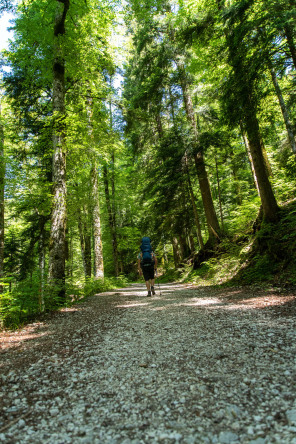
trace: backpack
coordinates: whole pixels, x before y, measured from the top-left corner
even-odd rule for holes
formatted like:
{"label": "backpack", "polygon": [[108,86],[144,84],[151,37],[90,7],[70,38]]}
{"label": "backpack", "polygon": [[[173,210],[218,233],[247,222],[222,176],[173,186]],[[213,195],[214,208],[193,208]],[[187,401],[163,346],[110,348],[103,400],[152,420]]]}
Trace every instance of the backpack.
{"label": "backpack", "polygon": [[142,241],[140,248],[142,253],[141,264],[143,266],[150,266],[153,262],[151,241],[149,237],[144,237],[143,236]]}

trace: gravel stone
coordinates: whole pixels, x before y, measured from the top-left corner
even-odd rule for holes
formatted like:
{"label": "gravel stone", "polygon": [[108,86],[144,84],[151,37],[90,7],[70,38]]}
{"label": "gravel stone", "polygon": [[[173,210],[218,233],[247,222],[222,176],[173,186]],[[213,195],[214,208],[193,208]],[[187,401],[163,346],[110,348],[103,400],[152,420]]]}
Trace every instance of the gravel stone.
{"label": "gravel stone", "polygon": [[219,436],[219,442],[223,444],[227,444],[237,442],[238,440],[238,435],[234,433],[230,432],[221,432]]}
{"label": "gravel stone", "polygon": [[288,410],[286,414],[288,422],[290,423],[288,424],[296,425],[296,409],[290,409],[292,410]]}
{"label": "gravel stone", "polygon": [[213,444],[296,444],[296,414],[295,393],[296,365],[295,296],[278,290],[258,290],[242,288],[224,289],[167,284],[157,288],[156,296],[147,299],[144,285],[139,285],[94,296],[83,302],[26,327],[18,332],[4,332],[2,336],[3,350],[0,354],[0,442],[7,444],[81,444],[144,444],[148,443]]}

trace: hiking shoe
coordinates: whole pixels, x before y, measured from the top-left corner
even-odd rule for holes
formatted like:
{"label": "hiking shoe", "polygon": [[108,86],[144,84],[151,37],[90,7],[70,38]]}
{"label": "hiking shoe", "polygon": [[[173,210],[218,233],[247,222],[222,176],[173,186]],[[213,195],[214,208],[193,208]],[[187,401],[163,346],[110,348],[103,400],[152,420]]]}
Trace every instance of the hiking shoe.
{"label": "hiking shoe", "polygon": [[151,297],[151,291],[149,289],[147,296],[147,297]]}
{"label": "hiking shoe", "polygon": [[154,286],[151,286],[151,290],[153,295],[155,295],[155,291]]}

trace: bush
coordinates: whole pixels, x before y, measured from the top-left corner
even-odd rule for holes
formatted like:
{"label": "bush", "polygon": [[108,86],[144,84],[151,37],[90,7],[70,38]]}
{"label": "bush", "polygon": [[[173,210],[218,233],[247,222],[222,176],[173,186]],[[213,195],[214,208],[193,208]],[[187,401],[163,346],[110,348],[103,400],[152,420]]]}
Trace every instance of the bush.
{"label": "bush", "polygon": [[56,310],[62,306],[71,305],[76,302],[92,295],[117,288],[126,286],[128,281],[123,274],[117,278],[108,278],[96,280],[92,278],[84,282],[70,283],[66,285],[66,297],[61,299],[59,295],[61,287],[49,285],[44,287],[43,298],[43,304],[41,300],[41,283],[39,277],[36,275],[15,284],[11,292],[6,285],[4,293],[0,294],[0,328],[5,328],[16,329],[42,313]]}
{"label": "bush", "polygon": [[0,322],[3,328],[17,328],[24,323],[26,319],[31,318],[35,315],[40,312],[40,280],[35,276],[33,276],[28,279],[17,283],[11,291],[6,287],[6,291],[0,295]]}
{"label": "bush", "polygon": [[159,278],[159,279],[156,277],[159,281],[160,282],[166,283],[176,281],[180,279],[182,274],[181,271],[182,270],[177,270],[173,267],[169,267],[165,269],[163,273]]}

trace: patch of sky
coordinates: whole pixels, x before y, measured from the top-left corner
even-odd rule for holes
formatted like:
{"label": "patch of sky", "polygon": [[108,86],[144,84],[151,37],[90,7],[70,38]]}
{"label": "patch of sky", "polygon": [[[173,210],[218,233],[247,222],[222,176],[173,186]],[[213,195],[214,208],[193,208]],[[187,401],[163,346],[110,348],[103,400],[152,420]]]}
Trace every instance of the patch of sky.
{"label": "patch of sky", "polygon": [[[13,30],[9,31],[9,30],[13,25],[12,20],[13,22],[14,16],[12,13],[6,13],[8,12],[4,13],[0,16],[0,53],[4,50],[8,49],[9,44],[9,40],[13,40]],[[11,68],[3,66],[1,68],[3,73],[4,72],[9,72]]]}
{"label": "patch of sky", "polygon": [[7,49],[8,49],[9,39],[13,39],[13,32],[8,30],[13,26],[12,22],[15,16],[11,13],[4,13],[0,18],[0,31],[1,29],[0,36],[0,50]]}

